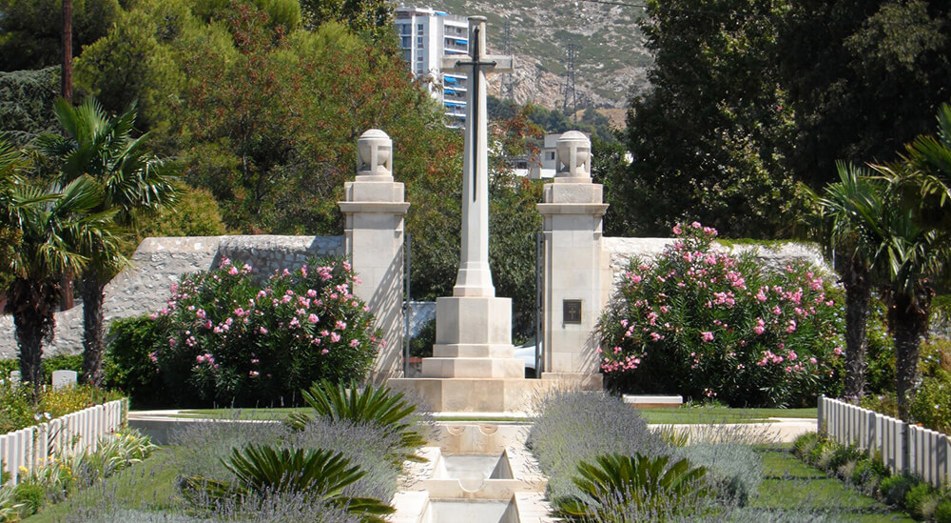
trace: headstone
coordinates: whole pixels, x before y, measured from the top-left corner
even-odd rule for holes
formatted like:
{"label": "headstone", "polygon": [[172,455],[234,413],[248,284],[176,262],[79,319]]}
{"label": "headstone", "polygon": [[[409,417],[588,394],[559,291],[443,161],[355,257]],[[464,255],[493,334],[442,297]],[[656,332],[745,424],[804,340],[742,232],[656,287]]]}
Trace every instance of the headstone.
{"label": "headstone", "polygon": [[77,372],[70,370],[57,370],[52,372],[52,385],[54,389],[75,386],[77,383]]}

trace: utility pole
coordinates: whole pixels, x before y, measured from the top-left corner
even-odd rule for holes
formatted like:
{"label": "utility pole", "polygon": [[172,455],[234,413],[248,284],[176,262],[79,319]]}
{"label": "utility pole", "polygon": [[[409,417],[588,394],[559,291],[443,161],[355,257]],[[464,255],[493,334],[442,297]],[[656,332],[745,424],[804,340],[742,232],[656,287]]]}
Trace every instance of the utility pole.
{"label": "utility pole", "polygon": [[563,108],[563,112],[568,114],[569,102],[571,105],[571,114],[573,114],[575,123],[577,123],[577,100],[575,86],[575,65],[576,49],[573,42],[569,42],[566,49],[566,66]]}
{"label": "utility pole", "polygon": [[[514,101],[514,96],[515,80],[514,73],[503,74],[502,76],[500,93],[503,100],[509,100]],[[511,39],[511,23],[509,19],[506,19],[504,29],[504,55],[513,55]]]}

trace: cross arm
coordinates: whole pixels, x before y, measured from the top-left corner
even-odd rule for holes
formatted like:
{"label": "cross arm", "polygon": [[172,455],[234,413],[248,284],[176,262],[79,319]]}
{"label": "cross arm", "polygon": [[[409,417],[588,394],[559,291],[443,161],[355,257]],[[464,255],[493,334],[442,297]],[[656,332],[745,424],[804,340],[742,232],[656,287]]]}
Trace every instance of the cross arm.
{"label": "cross arm", "polygon": [[[510,56],[502,56],[490,55],[481,58],[477,65],[483,66],[485,73],[510,73],[514,72],[514,57]],[[443,56],[441,63],[443,72],[451,72],[466,73],[470,72],[474,62],[470,56],[466,55],[453,55],[449,56]]]}

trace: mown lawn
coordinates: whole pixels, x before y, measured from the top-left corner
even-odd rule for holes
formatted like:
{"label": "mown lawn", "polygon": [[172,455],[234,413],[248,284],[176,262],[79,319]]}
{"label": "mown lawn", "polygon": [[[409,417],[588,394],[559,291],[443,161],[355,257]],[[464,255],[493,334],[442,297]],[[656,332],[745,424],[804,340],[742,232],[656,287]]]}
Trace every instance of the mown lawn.
{"label": "mown lawn", "polygon": [[817,419],[817,408],[779,409],[711,407],[687,407],[667,408],[640,409],[639,414],[652,424],[690,424],[713,423],[754,423],[769,422],[771,418],[790,418]]}
{"label": "mown lawn", "polygon": [[750,503],[756,507],[772,510],[791,510],[810,513],[818,517],[824,516],[832,521],[881,522],[910,522],[915,521],[903,513],[895,511],[874,499],[849,488],[840,480],[828,477],[821,471],[803,463],[784,448],[759,448],[758,452],[762,459],[764,480],[759,489],[759,495]]}

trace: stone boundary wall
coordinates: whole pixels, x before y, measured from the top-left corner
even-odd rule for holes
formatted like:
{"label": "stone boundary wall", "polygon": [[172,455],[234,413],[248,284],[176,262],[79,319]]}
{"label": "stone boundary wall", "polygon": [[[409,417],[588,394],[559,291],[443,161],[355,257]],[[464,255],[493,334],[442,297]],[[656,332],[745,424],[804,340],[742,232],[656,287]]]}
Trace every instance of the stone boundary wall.
{"label": "stone boundary wall", "polygon": [[[788,263],[795,261],[803,261],[820,267],[830,276],[835,275],[832,269],[825,261],[818,246],[806,243],[784,242],[769,247],[761,245],[737,245],[728,247],[721,244],[714,244],[718,249],[735,253],[754,252],[757,258],[768,266],[780,270]],[[641,238],[603,237],[603,248],[609,256],[613,282],[611,295],[613,296],[619,282],[627,268],[629,259],[635,255],[647,260],[657,257],[676,240],[672,238]]]}
{"label": "stone boundary wall", "polygon": [[[238,265],[250,264],[263,280],[275,270],[299,268],[309,257],[344,256],[344,241],[342,236],[327,237],[258,235],[251,236],[176,237],[146,238],[139,246],[131,258],[132,265],[113,279],[105,288],[104,317],[107,324],[118,318],[137,316],[153,312],[161,308],[169,295],[169,286],[184,274],[207,270],[215,266],[226,256]],[[82,351],[82,306],[78,303],[73,309],[56,314],[55,337],[51,343],[44,345],[44,355],[77,354]],[[0,358],[16,358],[17,352],[12,316],[0,316]]]}

